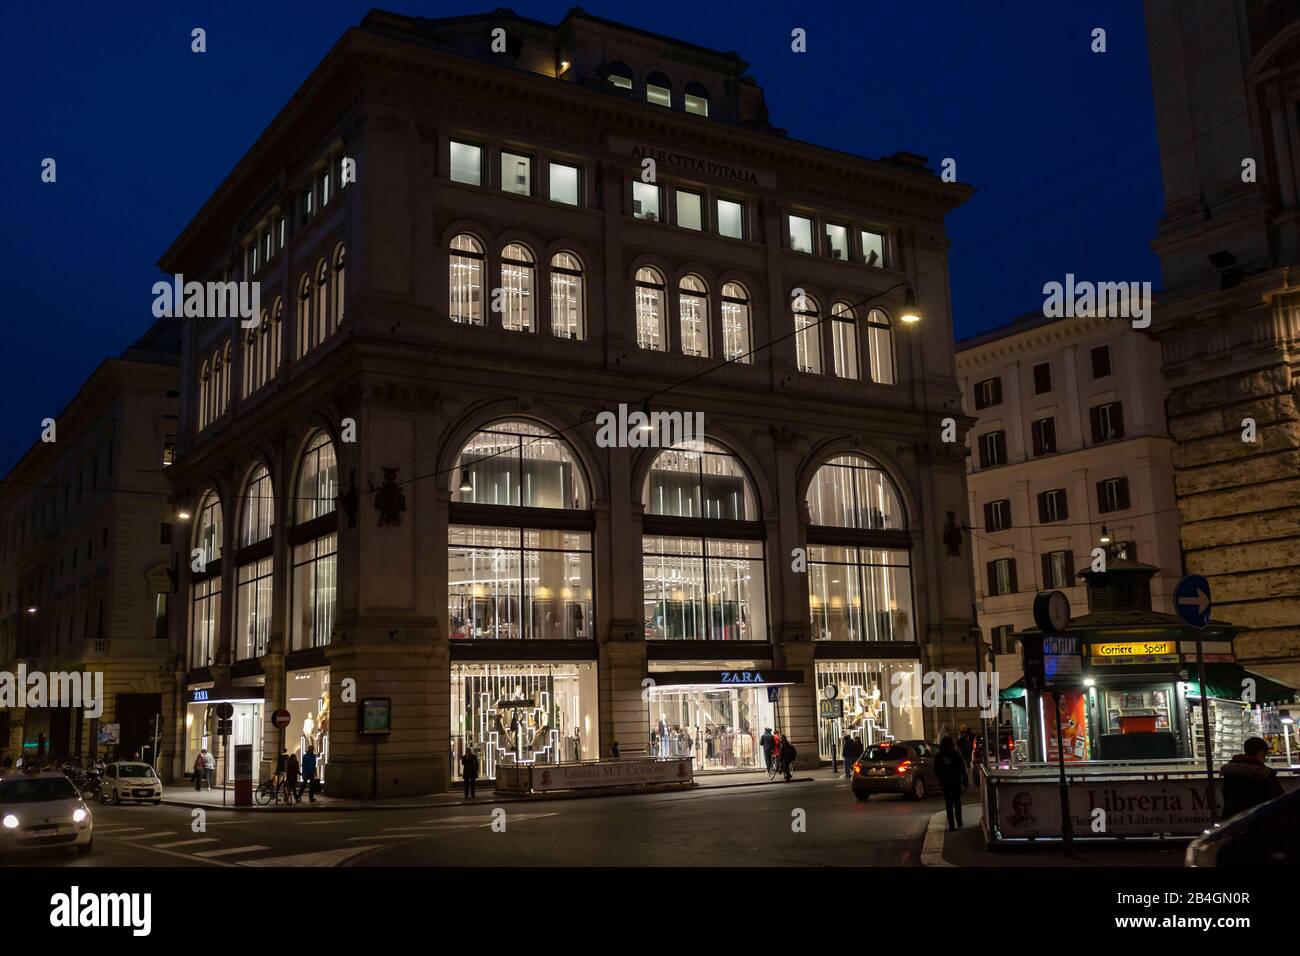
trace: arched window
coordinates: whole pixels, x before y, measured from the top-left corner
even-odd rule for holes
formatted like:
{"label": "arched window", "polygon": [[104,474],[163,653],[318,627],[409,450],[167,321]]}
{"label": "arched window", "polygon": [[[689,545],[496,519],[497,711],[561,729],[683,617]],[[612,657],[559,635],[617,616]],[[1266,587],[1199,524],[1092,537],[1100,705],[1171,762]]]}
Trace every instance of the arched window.
{"label": "arched window", "polygon": [[476,432],[462,448],[452,475],[452,502],[448,546],[448,617],[452,639],[589,639],[593,637],[592,539],[588,489],[570,447],[546,427],[527,421],[503,421]]}
{"label": "arched window", "polygon": [[223,350],[222,373],[222,389],[220,413],[224,413],[229,406],[230,399],[231,381],[233,376],[232,361],[232,344],[227,340]]}
{"label": "arched window", "polygon": [[332,308],[334,320],[332,324],[333,329],[341,328],[345,313],[344,303],[345,285],[346,253],[344,245],[340,243],[335,247],[332,266],[334,274],[333,297]]}
{"label": "arched window", "polygon": [[236,659],[242,660],[259,657],[266,653],[271,626],[273,563],[268,545],[256,549],[250,554],[244,551],[269,540],[272,534],[274,507],[274,495],[269,470],[260,464],[248,478],[243,496],[239,543],[242,552],[236,555],[236,623],[233,648]]}
{"label": "arched window", "polygon": [[820,374],[822,370],[821,338],[819,305],[813,297],[805,295],[796,295],[793,301],[794,322],[796,333],[796,351],[797,367],[800,372]]}
{"label": "arched window", "polygon": [[551,258],[551,329],[554,336],[580,340],[585,338],[583,271],[581,260],[574,254],[560,251]]}
{"label": "arched window", "polygon": [[315,280],[313,294],[313,347],[324,342],[331,330],[328,313],[330,273],[324,258],[318,260],[315,269]]}
{"label": "arched window", "polygon": [[837,302],[832,305],[831,314],[831,332],[835,375],[840,378],[856,380],[860,378],[856,325],[854,312],[848,304],[843,302]]}
{"label": "arched window", "polygon": [[637,327],[637,342],[639,347],[659,351],[666,351],[665,296],[665,284],[662,274],[653,268],[643,267],[637,271],[635,283],[635,307]]}
{"label": "arched window", "polygon": [[748,292],[742,284],[729,282],[722,286],[722,322],[724,357],[729,361],[745,364],[752,364],[750,329],[750,305]]}
{"label": "arched window", "polygon": [[630,68],[624,63],[620,61],[614,61],[606,65],[605,72],[611,85],[617,88],[630,91],[633,87],[633,77]]}
{"label": "arched window", "polygon": [[709,95],[707,90],[700,82],[692,81],[687,83],[684,89],[684,108],[686,112],[708,117],[709,113]]}
{"label": "arched window", "polygon": [[741,463],[725,449],[711,441],[699,441],[693,450],[681,445],[661,452],[652,464],[643,491],[643,592],[647,640],[768,640],[762,528],[752,487]]}
{"label": "arched window", "polygon": [[461,234],[453,238],[450,245],[451,253],[449,260],[449,316],[452,322],[476,325],[484,325],[482,301],[483,289],[484,252],[482,244],[472,235]]}
{"label": "arched window", "polygon": [[872,461],[860,455],[843,455],[824,463],[812,478],[807,497],[810,525],[808,532],[808,567],[810,614],[814,640],[916,641],[910,574],[910,540],[906,534],[906,519],[899,495],[890,477]]}
{"label": "arched window", "polygon": [[502,325],[506,330],[533,332],[535,259],[530,249],[523,244],[512,243],[505,246],[501,253],[501,282],[504,293],[504,310],[502,314]]}
{"label": "arched window", "polygon": [[671,83],[663,73],[656,71],[650,73],[646,79],[646,98],[649,103],[665,107],[671,107],[672,103]]}
{"label": "arched window", "polygon": [[295,357],[300,359],[310,351],[312,343],[311,305],[311,294],[312,286],[310,278],[307,274],[303,274],[298,285]]}
{"label": "arched window", "polygon": [[686,275],[679,281],[679,303],[681,350],[683,354],[702,357],[709,357],[709,318],[707,285],[697,275]]}
{"label": "arched window", "polygon": [[221,505],[215,493],[209,491],[201,495],[195,526],[194,548],[200,551],[196,564],[191,564],[191,617],[190,668],[205,668],[213,663],[216,648],[220,639],[221,573],[221,547],[223,532]]}
{"label": "arched window", "polygon": [[870,366],[871,381],[881,384],[895,384],[895,374],[892,332],[889,317],[882,310],[874,309],[867,314],[867,349]]}
{"label": "arched window", "polygon": [[283,301],[278,295],[273,304],[271,324],[268,332],[269,346],[266,352],[269,358],[269,365],[264,379],[268,381],[275,377],[281,364],[282,352],[283,318],[284,310]]}
{"label": "arched window", "polygon": [[211,372],[208,360],[204,360],[200,369],[197,408],[197,430],[203,430],[208,423],[209,405],[209,393],[211,386]]}
{"label": "arched window", "polygon": [[243,341],[243,376],[242,397],[246,398],[259,388],[263,381],[265,359],[264,355],[265,333],[269,323],[267,311],[262,309],[257,326],[245,330]]}
{"label": "arched window", "polygon": [[308,527],[315,533],[308,539],[295,544],[292,551],[293,574],[291,635],[292,649],[297,650],[323,646],[331,641],[336,613],[337,585],[337,532],[336,499],[338,494],[337,463],[333,446],[327,435],[322,432],[316,434],[308,444],[299,469],[296,516],[303,535]]}
{"label": "arched window", "polygon": [[270,538],[272,532],[274,508],[274,497],[271,479],[268,469],[263,465],[259,465],[249,477],[245,487],[242,505],[243,510],[240,530],[239,547],[248,547]]}

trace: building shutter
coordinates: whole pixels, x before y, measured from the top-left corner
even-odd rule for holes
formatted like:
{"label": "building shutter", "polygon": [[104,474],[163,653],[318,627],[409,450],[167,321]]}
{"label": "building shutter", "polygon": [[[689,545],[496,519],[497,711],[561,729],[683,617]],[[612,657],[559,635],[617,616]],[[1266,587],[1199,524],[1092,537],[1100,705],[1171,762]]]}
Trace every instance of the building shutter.
{"label": "building shutter", "polygon": [[1103,441],[1103,436],[1100,407],[1095,406],[1090,409],[1090,417],[1092,440],[1095,444]]}
{"label": "building shutter", "polygon": [[1130,506],[1129,491],[1127,477],[1119,479],[1117,488],[1118,510],[1127,510]]}
{"label": "building shutter", "polygon": [[1059,516],[1062,521],[1068,520],[1069,515],[1068,510],[1068,496],[1066,490],[1060,488],[1057,500]]}
{"label": "building shutter", "polygon": [[1039,522],[1043,524],[1048,523],[1047,496],[1046,492],[1038,493],[1037,500],[1038,504]]}
{"label": "building shutter", "polygon": [[1113,438],[1117,439],[1125,436],[1122,406],[1121,402],[1115,402],[1110,407],[1110,418]]}
{"label": "building shutter", "polygon": [[1065,586],[1073,586],[1075,582],[1075,576],[1076,570],[1074,562],[1073,550],[1066,550],[1065,555],[1066,577]]}
{"label": "building shutter", "polygon": [[992,530],[996,530],[994,520],[992,503],[987,503],[983,506],[984,512],[984,529],[987,531]]}
{"label": "building shutter", "polygon": [[991,561],[986,564],[987,578],[987,582],[986,593],[991,596],[998,594],[997,585],[996,562]]}
{"label": "building shutter", "polygon": [[1051,557],[1050,553],[1041,555],[1042,575],[1041,581],[1043,589],[1054,587],[1051,568]]}
{"label": "building shutter", "polygon": [[1018,593],[1016,565],[1016,558],[1008,559],[1009,581],[1010,593]]}

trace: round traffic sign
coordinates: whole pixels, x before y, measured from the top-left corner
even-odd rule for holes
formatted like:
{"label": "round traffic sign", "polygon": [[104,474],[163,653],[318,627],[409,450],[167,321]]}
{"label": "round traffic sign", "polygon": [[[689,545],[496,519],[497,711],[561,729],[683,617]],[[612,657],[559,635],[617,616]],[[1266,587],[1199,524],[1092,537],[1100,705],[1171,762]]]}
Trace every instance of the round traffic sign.
{"label": "round traffic sign", "polygon": [[233,705],[228,702],[221,702],[217,704],[215,711],[218,719],[227,720],[233,718]]}
{"label": "round traffic sign", "polygon": [[271,719],[274,726],[278,729],[283,729],[287,727],[291,721],[291,716],[289,710],[281,708],[273,712]]}
{"label": "round traffic sign", "polygon": [[1211,590],[1207,580],[1202,575],[1187,575],[1180,580],[1174,589],[1174,610],[1184,623],[1195,629],[1203,629],[1209,624],[1212,605]]}

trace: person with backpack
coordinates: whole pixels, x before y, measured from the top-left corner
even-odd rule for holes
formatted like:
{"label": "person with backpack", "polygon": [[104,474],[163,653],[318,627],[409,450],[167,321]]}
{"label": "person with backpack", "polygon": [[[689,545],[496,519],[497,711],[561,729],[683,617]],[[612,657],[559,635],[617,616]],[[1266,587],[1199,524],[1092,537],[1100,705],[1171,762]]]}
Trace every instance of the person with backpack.
{"label": "person with backpack", "polygon": [[941,742],[938,753],[934,761],[934,769],[944,796],[947,821],[949,832],[963,827],[962,817],[961,798],[962,791],[968,786],[969,780],[964,759],[951,737],[945,736]]}

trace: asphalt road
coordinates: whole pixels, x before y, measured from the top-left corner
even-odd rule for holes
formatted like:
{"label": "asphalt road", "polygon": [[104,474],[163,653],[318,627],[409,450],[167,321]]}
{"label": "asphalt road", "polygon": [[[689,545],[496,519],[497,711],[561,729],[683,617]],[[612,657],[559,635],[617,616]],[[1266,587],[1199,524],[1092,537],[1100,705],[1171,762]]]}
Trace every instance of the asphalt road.
{"label": "asphalt road", "polygon": [[69,852],[30,854],[0,862],[4,866],[108,867],[355,866],[667,866],[754,865],[917,866],[929,816],[943,807],[934,797],[918,803],[887,795],[859,804],[842,781],[814,781],[601,798],[496,804],[489,793],[479,796],[479,805],[432,809],[295,813],[206,811],[205,831],[193,830],[194,810],[175,806],[93,806],[97,832],[93,852],[81,857]]}

